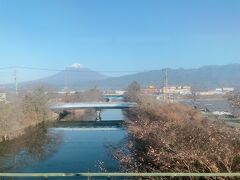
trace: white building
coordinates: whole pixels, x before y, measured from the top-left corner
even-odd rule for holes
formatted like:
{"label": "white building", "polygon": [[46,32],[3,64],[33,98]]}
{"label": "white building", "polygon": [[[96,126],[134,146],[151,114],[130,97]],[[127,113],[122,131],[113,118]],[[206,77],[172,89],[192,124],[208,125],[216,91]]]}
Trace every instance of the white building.
{"label": "white building", "polygon": [[123,95],[126,91],[122,90],[116,90],[115,93],[119,95]]}
{"label": "white building", "polygon": [[191,87],[189,86],[166,86],[168,87],[163,87],[162,92],[164,94],[169,94],[188,95],[192,94],[191,89]]}
{"label": "white building", "polygon": [[223,88],[216,88],[215,90],[203,91],[196,93],[199,95],[207,96],[214,95],[224,95],[230,92],[233,92],[234,90],[234,88],[225,87]]}
{"label": "white building", "polygon": [[229,87],[231,88],[227,87],[226,87],[221,89],[223,90],[221,91],[226,92],[232,92],[236,89]]}

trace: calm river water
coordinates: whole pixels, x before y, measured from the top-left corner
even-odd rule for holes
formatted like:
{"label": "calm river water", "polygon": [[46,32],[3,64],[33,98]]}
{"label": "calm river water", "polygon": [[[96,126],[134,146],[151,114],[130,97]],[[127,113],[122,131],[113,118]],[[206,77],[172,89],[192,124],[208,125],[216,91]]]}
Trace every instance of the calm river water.
{"label": "calm river water", "polygon": [[[84,128],[76,126],[70,128],[68,127],[50,127],[42,124],[41,126],[30,130],[30,132],[23,137],[13,141],[0,144],[0,172],[76,172],[103,172],[105,169],[109,172],[115,172],[119,170],[119,163],[113,158],[111,148],[124,141],[124,139],[127,135],[126,131],[122,128],[116,127],[100,127],[96,128],[90,127]],[[102,118],[104,121],[113,120],[121,120],[124,118],[121,110],[105,110],[102,114]]]}

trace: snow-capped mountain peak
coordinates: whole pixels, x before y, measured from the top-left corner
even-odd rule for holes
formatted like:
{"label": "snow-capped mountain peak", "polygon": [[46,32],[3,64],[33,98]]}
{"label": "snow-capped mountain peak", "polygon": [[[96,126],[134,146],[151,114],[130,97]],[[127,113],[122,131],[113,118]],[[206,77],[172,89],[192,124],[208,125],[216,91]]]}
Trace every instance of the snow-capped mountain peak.
{"label": "snow-capped mountain peak", "polygon": [[75,63],[71,65],[70,64],[69,68],[73,68],[80,69],[85,67],[83,65],[78,63]]}

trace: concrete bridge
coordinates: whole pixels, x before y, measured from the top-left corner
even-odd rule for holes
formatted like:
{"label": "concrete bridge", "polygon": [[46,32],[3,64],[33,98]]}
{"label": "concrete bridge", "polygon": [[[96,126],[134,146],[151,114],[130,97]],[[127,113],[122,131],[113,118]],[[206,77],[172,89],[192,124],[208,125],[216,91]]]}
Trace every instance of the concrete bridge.
{"label": "concrete bridge", "polygon": [[109,102],[114,101],[118,101],[119,99],[123,99],[124,97],[124,95],[122,94],[105,94],[103,95],[104,99],[107,99],[105,100]]}
{"label": "concrete bridge", "polygon": [[104,94],[103,96],[106,98],[123,98],[125,96],[122,94]]}
{"label": "concrete bridge", "polygon": [[136,103],[124,102],[83,102],[79,103],[60,103],[52,105],[49,107],[54,111],[63,110],[67,110],[84,109],[98,109],[96,110],[103,109],[122,109],[136,107],[137,105]]}
{"label": "concrete bridge", "polygon": [[137,106],[137,103],[125,102],[83,102],[79,103],[62,103],[54,104],[50,106],[50,109],[56,112],[66,111],[70,110],[83,109],[95,109],[97,114],[96,120],[101,120],[101,110],[104,109],[120,109],[133,108]]}

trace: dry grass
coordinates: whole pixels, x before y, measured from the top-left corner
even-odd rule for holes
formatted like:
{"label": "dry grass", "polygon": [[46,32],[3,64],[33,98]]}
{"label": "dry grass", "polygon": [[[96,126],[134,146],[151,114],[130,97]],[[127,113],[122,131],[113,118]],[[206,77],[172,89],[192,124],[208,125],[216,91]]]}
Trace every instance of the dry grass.
{"label": "dry grass", "polygon": [[82,92],[77,92],[73,94],[66,94],[62,99],[62,101],[67,102],[87,102],[102,101],[102,99],[103,101],[102,92],[96,89],[91,89],[93,90],[90,90]]}
{"label": "dry grass", "polygon": [[[77,92],[73,94],[66,94],[60,98],[59,98],[61,102],[93,102],[104,101],[102,92],[96,89],[92,89],[87,91],[81,92]],[[95,110],[83,109],[79,109],[81,110],[70,110],[62,112],[61,111],[60,119],[66,121],[83,120],[87,118],[89,116],[95,115],[96,114]]]}
{"label": "dry grass", "polygon": [[31,127],[29,126],[34,126],[44,121],[48,121],[49,120],[56,115],[52,113],[48,107],[48,103],[49,99],[47,95],[40,89],[38,89],[33,92],[27,94],[22,97],[17,99],[16,98],[14,102],[7,104],[0,104],[0,141],[10,140],[19,136],[23,134],[24,134],[26,128]]}
{"label": "dry grass", "polygon": [[234,115],[238,117],[240,117],[240,92],[236,92],[232,93],[229,93],[227,96],[229,102],[231,106],[233,114]]}
{"label": "dry grass", "polygon": [[196,110],[191,107],[179,104],[161,104],[155,100],[142,98],[144,99],[139,100],[139,106],[134,110],[127,111],[128,120],[126,125],[130,134],[128,143],[126,149],[117,150],[116,156],[121,162],[126,171],[147,172],[240,172],[240,130],[236,128],[230,127],[222,122],[214,122],[206,119]]}

